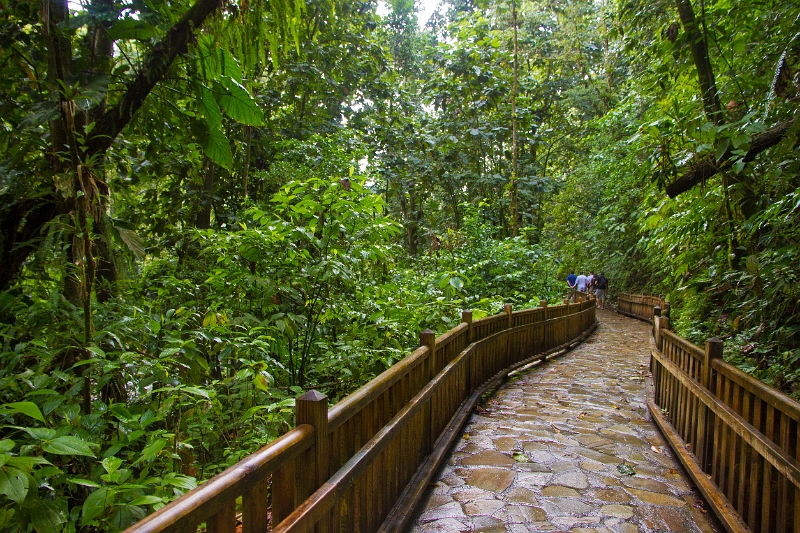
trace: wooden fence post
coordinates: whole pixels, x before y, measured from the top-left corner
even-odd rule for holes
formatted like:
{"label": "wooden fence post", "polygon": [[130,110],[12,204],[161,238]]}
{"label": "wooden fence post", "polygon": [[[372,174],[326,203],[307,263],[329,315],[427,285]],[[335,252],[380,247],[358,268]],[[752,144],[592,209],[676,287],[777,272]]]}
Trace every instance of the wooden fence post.
{"label": "wooden fence post", "polygon": [[656,346],[659,350],[661,349],[660,334],[660,325],[659,320],[661,316],[661,309],[658,305],[653,308],[654,319],[653,317],[653,334],[655,341]]}
{"label": "wooden fence post", "polygon": [[473,321],[473,315],[471,310],[462,310],[462,322],[468,324],[467,333],[467,340],[466,345],[470,345],[472,341],[473,327],[472,323]]}
{"label": "wooden fence post", "polygon": [[512,304],[505,304],[504,307],[504,311],[507,315],[508,321],[508,329],[512,328],[513,326]]}
{"label": "wooden fence post", "polygon": [[[305,393],[296,399],[296,425],[307,424],[315,428],[315,446],[314,455],[315,467],[314,486],[311,491],[312,493],[322,486],[329,478],[329,442],[328,419],[328,397],[314,389]],[[317,533],[326,533],[334,530],[331,524],[323,519],[316,527]]]}

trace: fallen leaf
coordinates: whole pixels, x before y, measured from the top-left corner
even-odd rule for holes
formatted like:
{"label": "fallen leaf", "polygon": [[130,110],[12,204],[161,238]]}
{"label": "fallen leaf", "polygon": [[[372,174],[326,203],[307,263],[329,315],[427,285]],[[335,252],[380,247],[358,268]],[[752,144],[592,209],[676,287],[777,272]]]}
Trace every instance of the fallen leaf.
{"label": "fallen leaf", "polygon": [[658,447],[653,445],[653,446],[650,447],[651,450],[656,453],[661,454],[663,453],[661,449]]}
{"label": "fallen leaf", "polygon": [[550,425],[555,432],[555,433],[559,434],[562,432],[551,422],[550,421]]}
{"label": "fallen leaf", "polygon": [[636,474],[634,468],[626,464],[620,464],[616,466],[621,475],[632,476]]}
{"label": "fallen leaf", "polygon": [[468,440],[470,438],[469,434],[464,434],[463,438],[464,440]]}
{"label": "fallen leaf", "polygon": [[585,412],[581,412],[577,417],[579,420],[585,417],[588,414]]}

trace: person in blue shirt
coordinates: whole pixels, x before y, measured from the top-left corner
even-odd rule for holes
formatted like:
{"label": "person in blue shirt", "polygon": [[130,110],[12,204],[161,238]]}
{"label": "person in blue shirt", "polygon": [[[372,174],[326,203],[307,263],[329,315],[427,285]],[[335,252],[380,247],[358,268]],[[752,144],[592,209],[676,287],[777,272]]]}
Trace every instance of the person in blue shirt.
{"label": "person in blue shirt", "polygon": [[575,291],[577,283],[577,277],[572,270],[567,278],[567,280],[570,290],[570,301],[574,301]]}

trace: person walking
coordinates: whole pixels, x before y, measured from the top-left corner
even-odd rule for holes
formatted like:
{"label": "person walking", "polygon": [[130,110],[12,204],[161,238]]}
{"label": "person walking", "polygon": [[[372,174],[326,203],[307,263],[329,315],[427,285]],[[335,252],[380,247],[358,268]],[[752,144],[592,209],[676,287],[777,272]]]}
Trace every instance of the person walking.
{"label": "person walking", "polygon": [[573,269],[567,277],[567,282],[570,289],[569,300],[574,302],[577,279]]}
{"label": "person walking", "polygon": [[576,282],[576,287],[578,292],[585,293],[588,287],[587,282],[587,278],[581,270],[579,277],[577,275]]}
{"label": "person walking", "polygon": [[606,294],[608,287],[608,279],[605,277],[604,272],[600,272],[600,274],[595,278],[597,306],[601,309],[605,309]]}

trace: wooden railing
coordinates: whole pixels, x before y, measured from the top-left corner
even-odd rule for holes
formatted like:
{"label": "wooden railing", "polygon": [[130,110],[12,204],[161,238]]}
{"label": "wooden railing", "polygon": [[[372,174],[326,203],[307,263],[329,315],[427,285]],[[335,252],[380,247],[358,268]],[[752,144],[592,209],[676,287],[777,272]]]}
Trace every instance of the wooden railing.
{"label": "wooden railing", "polygon": [[655,347],[652,351],[651,366],[654,389],[650,410],[675,451],[728,530],[732,532],[779,533],[800,533],[800,435],[798,431],[800,404],[722,360],[722,342],[715,338],[708,340],[704,348],[697,347],[669,330],[669,318],[657,315],[654,320]]}
{"label": "wooden railing", "polygon": [[648,321],[652,321],[654,316],[653,311],[655,307],[659,307],[664,315],[668,315],[669,307],[670,304],[662,297],[645,295],[637,295],[625,293],[618,293],[618,311],[623,314]]}
{"label": "wooden railing", "polygon": [[463,312],[461,325],[438,337],[428,330],[421,334],[421,347],[329,410],[326,396],[311,390],[297,399],[295,429],[128,529],[127,533],[196,531],[202,524],[209,533],[251,533],[268,531],[271,523],[273,532],[399,531],[404,527],[416,502],[481,395],[512,370],[579,342],[595,328],[595,305],[593,299],[582,303],[547,306],[514,312],[508,304],[502,314],[472,321],[470,311]]}

